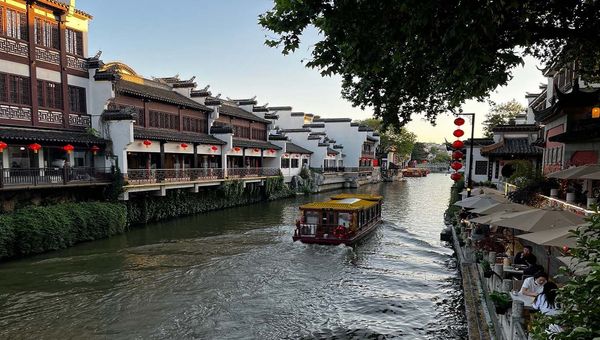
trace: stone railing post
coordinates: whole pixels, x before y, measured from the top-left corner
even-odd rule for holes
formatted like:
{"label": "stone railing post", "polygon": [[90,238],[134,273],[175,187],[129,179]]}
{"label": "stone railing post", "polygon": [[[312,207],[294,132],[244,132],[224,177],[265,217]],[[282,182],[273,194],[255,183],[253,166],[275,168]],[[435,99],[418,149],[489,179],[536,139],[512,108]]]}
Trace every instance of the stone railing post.
{"label": "stone railing post", "polygon": [[493,288],[494,286],[494,290],[499,290],[501,286],[503,278],[503,265],[501,264],[494,264],[493,267],[494,273],[495,273],[493,281],[494,283]]}
{"label": "stone railing post", "polygon": [[503,279],[502,282],[501,287],[501,291],[503,292],[510,293],[512,289],[512,280],[510,279]]}
{"label": "stone railing post", "polygon": [[488,255],[488,260],[490,264],[492,267],[492,269],[494,265],[496,260],[496,252],[490,251]]}
{"label": "stone railing post", "polygon": [[510,340],[513,340],[515,337],[516,327],[519,326],[519,327],[523,325],[524,320],[523,318],[524,302],[519,300],[513,300],[512,305],[512,310],[510,328],[511,333],[510,336]]}

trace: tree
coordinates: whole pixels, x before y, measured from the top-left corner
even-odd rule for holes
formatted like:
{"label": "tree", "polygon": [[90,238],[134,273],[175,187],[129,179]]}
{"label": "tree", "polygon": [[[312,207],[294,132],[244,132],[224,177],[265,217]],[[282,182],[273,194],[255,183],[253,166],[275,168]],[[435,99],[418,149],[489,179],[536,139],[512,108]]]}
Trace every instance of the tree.
{"label": "tree", "polygon": [[426,149],[425,144],[420,142],[416,142],[413,149],[411,156],[411,159],[419,161],[423,160],[427,160],[428,155],[429,153]]}
{"label": "tree", "polygon": [[490,101],[491,106],[490,110],[486,115],[486,119],[483,123],[484,127],[484,136],[487,138],[493,138],[493,128],[499,125],[507,124],[519,114],[526,110],[526,108],[514,99],[513,100],[503,103],[498,104]]}
{"label": "tree", "polygon": [[436,150],[434,154],[434,156],[431,162],[434,163],[449,163],[451,159],[450,155],[446,152],[441,152],[438,150]]}
{"label": "tree", "polygon": [[471,99],[483,100],[495,88],[505,84],[511,79],[513,67],[523,64],[523,56],[535,56],[547,65],[558,68],[574,62],[577,74],[587,81],[600,80],[600,48],[600,27],[597,23],[600,2],[584,0],[547,1],[529,0],[487,1],[465,0],[398,0],[376,1],[341,0],[274,0],[274,8],[258,17],[260,25],[274,33],[265,43],[272,47],[281,47],[283,54],[290,54],[300,47],[302,35],[308,27],[315,27],[322,39],[315,44],[306,65],[319,71],[323,76],[340,75],[342,79],[342,96],[360,108],[373,107],[375,117],[383,118],[384,125],[400,126],[411,120],[414,114],[421,113],[434,124],[438,113],[456,112],[465,101]]}
{"label": "tree", "polygon": [[392,151],[401,156],[407,156],[411,154],[416,141],[416,135],[403,127],[397,128],[390,126],[384,128],[382,120],[371,118],[359,122],[360,124],[368,126],[372,128],[380,134],[380,148],[386,152]]}
{"label": "tree", "polygon": [[535,339],[548,339],[548,327],[552,324],[560,325],[565,330],[552,336],[552,339],[563,340],[596,339],[600,338],[600,303],[598,303],[598,292],[600,292],[600,214],[596,213],[589,218],[590,223],[589,227],[573,229],[572,235],[577,241],[577,247],[569,251],[580,268],[588,268],[589,272],[581,276],[574,276],[562,287],[558,290],[556,301],[560,303],[561,314],[553,316],[542,316],[535,322],[532,332]]}

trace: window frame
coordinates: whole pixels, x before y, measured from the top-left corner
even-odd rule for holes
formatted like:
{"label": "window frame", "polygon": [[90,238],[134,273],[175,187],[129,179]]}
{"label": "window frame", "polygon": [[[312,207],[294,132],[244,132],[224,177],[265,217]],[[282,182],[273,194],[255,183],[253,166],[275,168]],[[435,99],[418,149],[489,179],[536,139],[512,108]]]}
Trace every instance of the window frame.
{"label": "window frame", "polygon": [[[68,102],[69,108],[71,113],[78,114],[87,114],[87,89],[83,87],[68,85],[68,98],[69,104]],[[75,106],[76,102],[73,99],[77,98],[79,104]],[[74,97],[74,91],[78,92],[76,97]],[[83,109],[77,110],[77,106]]]}

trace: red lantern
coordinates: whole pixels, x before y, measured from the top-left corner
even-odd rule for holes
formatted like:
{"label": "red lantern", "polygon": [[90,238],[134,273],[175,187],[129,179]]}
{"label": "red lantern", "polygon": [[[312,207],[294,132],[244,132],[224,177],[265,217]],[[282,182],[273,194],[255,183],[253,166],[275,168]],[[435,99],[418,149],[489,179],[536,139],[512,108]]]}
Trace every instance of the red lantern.
{"label": "red lantern", "polygon": [[456,182],[459,181],[462,177],[462,175],[460,173],[456,172],[452,174],[450,175],[452,176],[450,176],[452,180]]}
{"label": "red lantern", "polygon": [[256,152],[260,152],[260,149],[256,148],[254,148],[253,151]]}
{"label": "red lantern", "polygon": [[146,148],[150,147],[152,144],[153,143],[149,140],[145,140],[141,143],[146,146]]}
{"label": "red lantern", "polygon": [[3,152],[5,148],[7,148],[8,145],[5,142],[1,141],[0,142],[0,153],[2,153]]}
{"label": "red lantern", "polygon": [[452,154],[452,159],[459,160],[463,158],[464,156],[462,152],[458,151],[454,151]]}
{"label": "red lantern", "polygon": [[283,154],[283,155],[284,158],[288,158],[290,156],[287,154]]}
{"label": "red lantern", "polygon": [[458,170],[462,168],[462,163],[458,162],[455,162],[451,163],[451,168],[457,171]]}
{"label": "red lantern", "polygon": [[454,124],[458,126],[462,126],[465,122],[465,120],[463,118],[459,117],[454,120]]}
{"label": "red lantern", "polygon": [[217,151],[218,149],[218,147],[213,145],[212,147],[211,145],[211,150],[213,151]]}
{"label": "red lantern", "polygon": [[232,149],[236,152],[239,152],[241,149],[239,147],[235,147]]}
{"label": "red lantern", "polygon": [[458,140],[457,140],[452,143],[452,147],[457,150],[459,150],[463,148],[464,147],[464,143],[462,141]]}
{"label": "red lantern", "polygon": [[453,133],[454,136],[460,138],[458,137],[462,137],[464,135],[464,131],[460,129],[456,129]]}
{"label": "red lantern", "polygon": [[275,151],[276,150],[272,149],[267,150],[270,152],[268,153],[275,153]]}
{"label": "red lantern", "polygon": [[569,247],[565,245],[565,246],[562,247],[563,253],[566,254],[568,253],[570,249]]}
{"label": "red lantern", "polygon": [[41,149],[41,145],[37,143],[32,143],[34,144],[31,144],[27,147],[35,153],[37,154],[40,149]]}
{"label": "red lantern", "polygon": [[90,150],[92,151],[93,155],[96,155],[99,150],[100,152],[100,148],[97,146],[95,145],[91,147]]}
{"label": "red lantern", "polygon": [[184,150],[187,149],[188,145],[189,144],[183,143],[182,144],[181,142],[180,147],[184,149]]}
{"label": "red lantern", "polygon": [[66,145],[62,147],[64,148],[61,148],[69,154],[74,150],[74,146],[73,146],[69,144]]}

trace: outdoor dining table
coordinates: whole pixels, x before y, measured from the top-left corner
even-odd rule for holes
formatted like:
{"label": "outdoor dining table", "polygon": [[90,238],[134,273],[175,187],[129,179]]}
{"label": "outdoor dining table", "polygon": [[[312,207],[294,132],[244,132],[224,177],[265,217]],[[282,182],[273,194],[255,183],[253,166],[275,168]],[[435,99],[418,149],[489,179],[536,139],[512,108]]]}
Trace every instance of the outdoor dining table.
{"label": "outdoor dining table", "polygon": [[532,305],[534,300],[534,297],[524,295],[518,292],[511,291],[510,295],[513,300],[518,300],[523,302],[524,304],[524,309],[532,310],[533,309]]}
{"label": "outdoor dining table", "polygon": [[504,266],[503,267],[503,272],[504,274],[523,275],[524,271],[524,270],[519,268],[512,265],[506,265]]}

